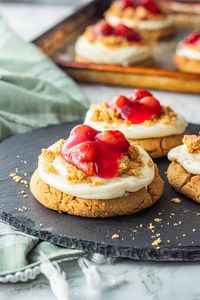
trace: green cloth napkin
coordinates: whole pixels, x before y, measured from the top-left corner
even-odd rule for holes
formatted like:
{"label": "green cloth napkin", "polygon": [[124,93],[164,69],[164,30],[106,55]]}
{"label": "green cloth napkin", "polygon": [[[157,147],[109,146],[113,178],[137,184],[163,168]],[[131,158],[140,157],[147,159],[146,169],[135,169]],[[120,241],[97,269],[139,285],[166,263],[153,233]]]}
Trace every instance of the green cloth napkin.
{"label": "green cloth napkin", "polygon": [[40,51],[35,45],[26,43],[12,32],[8,27],[4,20],[0,17],[0,106],[0,140],[17,133],[28,131],[35,128],[67,121],[77,120],[83,117],[88,107],[88,102],[75,83]]}
{"label": "green cloth napkin", "polygon": [[[32,44],[28,44],[14,34],[7,25],[4,20],[0,16],[0,115],[0,141],[14,134],[30,131],[35,128],[57,123],[79,119],[83,117],[88,107],[88,102],[75,83],[40,51],[37,47]],[[47,242],[42,242],[37,239],[14,230],[7,225],[0,222],[0,276],[25,270],[26,269],[38,265],[41,259],[40,253],[41,249],[50,259],[58,259],[62,258],[69,259],[83,255],[82,251],[67,249],[53,245]]]}
{"label": "green cloth napkin", "polygon": [[51,260],[59,261],[76,259],[84,255],[84,252],[80,250],[69,249],[62,247],[60,247],[45,241],[40,241],[39,239],[15,230],[8,225],[0,221],[0,282],[2,281],[1,278],[9,274],[13,274],[17,272],[22,272],[29,268],[33,269],[40,264],[43,260],[42,253]]}

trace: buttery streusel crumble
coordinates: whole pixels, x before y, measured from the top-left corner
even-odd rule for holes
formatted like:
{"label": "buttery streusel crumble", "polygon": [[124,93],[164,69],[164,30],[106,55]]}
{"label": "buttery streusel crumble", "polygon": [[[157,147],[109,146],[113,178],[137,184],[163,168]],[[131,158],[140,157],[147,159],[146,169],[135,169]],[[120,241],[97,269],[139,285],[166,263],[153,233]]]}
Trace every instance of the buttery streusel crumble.
{"label": "buttery streusel crumble", "polygon": [[[101,42],[102,43],[106,46],[116,48],[120,46],[121,47],[125,47],[129,46],[134,43],[132,42],[131,42],[124,37],[122,36],[111,35],[103,36],[104,35],[96,37],[95,36],[93,33],[93,26],[88,26],[85,31],[84,35],[87,39],[89,42],[94,43],[97,41]],[[137,46],[142,46],[147,44],[147,40],[145,39],[140,40],[142,41],[137,42]],[[149,41],[148,43],[150,43]]]}
{"label": "buttery streusel crumble", "polygon": [[[65,141],[61,140],[55,144],[55,148],[43,149],[41,156],[44,162],[45,167],[45,171],[49,173],[58,174],[58,171],[54,168],[53,163],[54,159],[59,156],[59,158],[62,162],[66,169],[67,173],[66,180],[73,184],[85,183],[93,186],[100,185],[104,184],[102,180],[95,180],[93,179],[82,171],[78,169],[73,165],[68,163],[64,160],[60,154],[61,149]],[[140,176],[142,167],[145,165],[142,160],[142,156],[137,148],[133,145],[131,145],[128,154],[123,156],[119,162],[119,171],[118,176]],[[151,160],[147,163],[150,165],[153,165]],[[92,176],[96,176],[95,174]]]}
{"label": "buttery streusel crumble", "polygon": [[[102,121],[108,123],[115,123],[124,124],[128,126],[133,125],[132,121],[122,119],[119,113],[111,108],[108,104],[107,102],[102,102],[100,105],[94,104],[91,106],[92,112],[91,121],[96,122],[100,122]],[[142,124],[148,127],[149,127],[156,123],[167,124],[175,124],[177,116],[177,115],[170,107],[166,106],[162,106],[163,110],[163,114],[159,117],[155,116],[153,119],[144,121]]]}
{"label": "buttery streusel crumble", "polygon": [[193,153],[200,154],[200,137],[199,137],[195,135],[185,135],[183,139],[183,142],[187,147],[189,153]]}
{"label": "buttery streusel crumble", "polygon": [[134,20],[134,21],[153,20],[161,20],[165,18],[166,17],[165,14],[162,13],[158,14],[153,14],[148,11],[148,10],[141,6],[139,6],[136,8],[135,9],[131,7],[123,10],[121,6],[120,1],[115,1],[111,6],[110,8],[105,14],[106,17],[115,16],[120,18]]}

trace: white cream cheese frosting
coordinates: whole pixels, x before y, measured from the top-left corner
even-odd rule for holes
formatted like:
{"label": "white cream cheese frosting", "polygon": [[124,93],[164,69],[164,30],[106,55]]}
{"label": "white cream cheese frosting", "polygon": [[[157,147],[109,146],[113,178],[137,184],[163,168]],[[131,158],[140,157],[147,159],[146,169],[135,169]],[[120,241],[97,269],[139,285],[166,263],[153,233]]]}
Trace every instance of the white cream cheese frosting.
{"label": "white cream cheese frosting", "polygon": [[155,30],[164,29],[169,27],[173,25],[173,18],[169,16],[166,17],[166,18],[159,20],[150,20],[140,21],[131,19],[123,18],[119,18],[118,16],[110,15],[108,16],[106,16],[106,21],[109,23],[113,26],[115,26],[119,24],[123,24],[129,27],[134,27],[138,28],[142,30]]}
{"label": "white cream cheese frosting", "polygon": [[[110,199],[125,196],[127,192],[135,192],[143,188],[148,186],[154,180],[155,172],[154,165],[149,163],[150,159],[152,161],[148,154],[142,148],[138,146],[139,151],[142,155],[142,158],[144,165],[141,170],[141,176],[133,176],[125,175],[117,177],[110,179],[104,179],[97,176],[91,177],[91,181],[100,181],[104,184],[98,185],[93,185],[86,183],[76,184],[72,183],[66,179],[67,175],[67,169],[64,160],[59,156],[56,157],[53,163],[54,168],[58,171],[58,174],[54,174],[46,171],[44,158],[41,156],[39,157],[38,168],[39,175],[42,180],[46,183],[60,191],[73,196],[80,197],[88,199]],[[54,149],[56,143],[49,148]]]}
{"label": "white cream cheese frosting", "polygon": [[135,124],[127,125],[124,123],[109,123],[101,121],[97,122],[92,121],[93,109],[89,109],[89,110],[86,115],[86,117],[84,123],[96,129],[101,131],[106,130],[120,130],[127,138],[138,139],[151,138],[162,137],[172,135],[182,134],[185,130],[187,126],[187,122],[185,120],[182,115],[178,114],[176,120],[174,124],[165,124],[159,123],[153,124],[150,126],[146,126],[142,124]]}
{"label": "white cream cheese frosting", "polygon": [[84,58],[88,61],[95,63],[109,64],[124,65],[124,66],[132,64],[137,63],[151,57],[151,47],[148,45],[144,45],[130,44],[130,46],[116,47],[109,47],[105,45],[99,41],[92,43],[90,43],[86,37],[82,36],[76,41],[75,47],[75,52],[79,55]]}
{"label": "white cream cheese frosting", "polygon": [[200,154],[194,153],[189,153],[186,145],[184,143],[183,145],[176,147],[170,150],[168,154],[168,159],[171,161],[176,161],[189,173],[196,175],[200,174]]}
{"label": "white cream cheese frosting", "polygon": [[185,45],[181,46],[178,46],[176,51],[176,55],[185,57],[186,58],[192,60],[196,60],[200,61],[200,51],[196,49],[195,49],[192,47]]}

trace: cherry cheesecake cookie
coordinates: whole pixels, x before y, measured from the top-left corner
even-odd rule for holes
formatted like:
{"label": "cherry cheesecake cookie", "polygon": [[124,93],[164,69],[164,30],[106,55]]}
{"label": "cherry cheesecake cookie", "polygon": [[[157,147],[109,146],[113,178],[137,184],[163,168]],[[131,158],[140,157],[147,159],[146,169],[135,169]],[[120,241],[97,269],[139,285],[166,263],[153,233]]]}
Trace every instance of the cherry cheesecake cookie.
{"label": "cherry cheesecake cookie", "polygon": [[138,33],[134,30],[122,24],[118,24],[117,26],[113,26],[109,25],[106,21],[102,20],[97,23],[91,26],[87,27],[86,31],[79,37],[75,44],[75,60],[79,62],[88,62],[100,64],[117,65],[121,65],[125,66],[137,64],[146,64],[152,63],[152,50],[153,44],[148,38],[148,40],[144,38]]}
{"label": "cherry cheesecake cookie", "polygon": [[105,18],[110,24],[115,26],[118,24],[124,24],[129,27],[133,28],[137,28],[142,34],[148,35],[149,38],[153,36],[156,38],[166,37],[172,35],[175,30],[171,16],[170,16],[163,12],[163,11],[157,2],[153,0],[116,0],[105,13]]}
{"label": "cherry cheesecake cookie", "polygon": [[183,194],[187,196],[200,204],[200,135],[185,135],[183,139],[183,144],[171,150],[168,154],[168,158],[171,162],[168,168],[167,173],[168,180],[170,184],[174,189]]}
{"label": "cherry cheesecake cookie", "polygon": [[182,25],[199,25],[200,23],[200,4],[199,0],[160,0],[160,2],[164,10],[172,15],[176,23]]}
{"label": "cherry cheesecake cookie", "polygon": [[174,63],[179,70],[192,73],[200,74],[200,32],[193,32],[189,35],[183,40],[178,44],[174,58]]}
{"label": "cherry cheesecake cookie", "polygon": [[187,123],[181,115],[175,112],[169,107],[161,105],[160,103],[149,91],[141,89],[136,89],[129,96],[122,95],[115,97],[112,101],[103,103],[96,105],[92,105],[86,115],[84,123],[98,130],[107,130],[105,129],[113,130],[118,129],[124,134],[131,144],[136,144],[143,147],[150,155],[153,158],[165,156],[169,150],[178,145],[180,145],[187,126]]}
{"label": "cherry cheesecake cookie", "polygon": [[48,208],[61,212],[66,212],[70,214],[85,217],[110,217],[131,214],[144,209],[154,204],[161,196],[163,192],[164,184],[158,173],[158,169],[149,156],[141,147],[132,145],[128,142],[123,134],[119,131],[106,131],[100,132],[86,125],[77,125],[71,132],[67,140],[61,139],[47,149],[43,149],[39,158],[38,167],[32,176],[30,183],[30,189],[35,198],[43,205]]}

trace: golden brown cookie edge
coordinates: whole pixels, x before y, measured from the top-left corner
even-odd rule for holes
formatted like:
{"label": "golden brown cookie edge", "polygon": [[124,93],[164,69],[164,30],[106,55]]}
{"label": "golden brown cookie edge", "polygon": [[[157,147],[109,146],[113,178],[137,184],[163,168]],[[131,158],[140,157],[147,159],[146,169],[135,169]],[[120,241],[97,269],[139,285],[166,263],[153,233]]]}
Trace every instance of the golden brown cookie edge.
{"label": "golden brown cookie edge", "polygon": [[137,145],[143,147],[146,152],[153,158],[157,158],[161,157],[166,156],[170,149],[171,150],[173,148],[182,144],[182,140],[184,136],[185,132],[183,134],[166,136],[164,137],[155,138],[137,139],[129,139],[129,142]]}
{"label": "golden brown cookie edge", "polygon": [[187,172],[178,162],[174,161],[172,162],[171,162],[167,170],[167,176],[169,184],[177,191],[182,194],[190,198],[196,202],[200,203],[200,175],[194,175]]}
{"label": "golden brown cookie edge", "polygon": [[175,66],[180,70],[184,72],[187,72],[195,74],[200,74],[200,61],[195,60],[191,60],[184,57],[183,56],[175,55],[173,61]]}
{"label": "golden brown cookie edge", "polygon": [[61,212],[66,212],[73,215],[85,217],[100,218],[112,217],[116,216],[132,214],[139,211],[151,206],[159,200],[162,195],[164,188],[164,183],[160,176],[158,172],[157,166],[155,164],[155,177],[152,183],[148,187],[134,193],[127,193],[127,196],[107,200],[85,199],[65,194],[50,186],[40,179],[37,169],[33,174],[30,181],[30,188],[31,192],[36,199],[43,205],[48,208]]}

